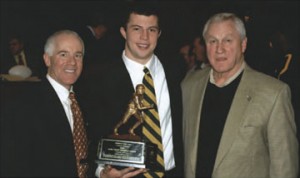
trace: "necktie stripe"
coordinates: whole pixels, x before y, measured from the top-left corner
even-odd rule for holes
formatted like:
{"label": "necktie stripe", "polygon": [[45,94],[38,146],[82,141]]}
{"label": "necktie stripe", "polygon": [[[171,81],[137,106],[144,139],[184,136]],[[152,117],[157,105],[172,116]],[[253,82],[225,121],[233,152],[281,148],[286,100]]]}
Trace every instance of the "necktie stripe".
{"label": "necktie stripe", "polygon": [[144,98],[148,98],[152,100],[154,104],[155,101],[156,103],[156,98],[154,93],[149,90],[147,92],[147,88],[145,92],[145,94],[148,96]]}
{"label": "necktie stripe", "polygon": [[143,83],[147,89],[151,91],[153,93],[155,93],[155,91],[153,87],[154,86],[153,81],[151,82],[148,81],[152,79],[146,78],[145,77],[145,81]]}
{"label": "necktie stripe", "polygon": [[150,73],[147,73],[145,76],[145,78],[148,82],[149,83],[153,86],[154,84],[153,83],[153,79]]}
{"label": "necktie stripe", "polygon": [[[154,118],[155,117],[157,119],[159,119],[159,116],[157,110],[157,105],[154,103],[150,101],[152,100],[148,101],[145,99],[144,102],[145,104],[150,105],[151,105],[151,102],[153,104],[153,108],[151,109],[146,110],[145,113],[148,114],[152,114]],[[159,121],[157,124],[158,125],[160,125]],[[148,97],[143,97],[146,98]],[[148,113],[149,112],[151,113]]]}
{"label": "necktie stripe", "polygon": [[[148,132],[144,134],[149,138],[146,138],[146,141],[148,139],[152,139],[152,143],[156,144],[158,146],[157,153],[158,151],[157,158],[160,157],[162,160],[163,154],[163,150],[162,152],[163,149],[161,144],[157,142],[157,141],[154,137],[153,139],[153,135],[149,134],[151,133],[147,131]],[[163,166],[163,162],[161,162],[162,167]],[[158,158],[157,160],[159,160]]]}
{"label": "necktie stripe", "polygon": [[[149,140],[153,143],[154,143],[158,146],[159,150],[163,151],[163,147],[161,142],[158,140],[161,140],[161,138],[160,134],[157,133],[151,126],[152,125],[144,124],[143,133],[146,137]],[[148,123],[147,121],[146,123]]]}
{"label": "necktie stripe", "polygon": [[152,178],[154,176],[152,176],[148,173],[144,173],[144,176],[147,178]]}
{"label": "necktie stripe", "polygon": [[[158,147],[159,145],[163,145],[159,142],[160,135],[159,135],[149,126],[145,126],[144,130],[145,129],[144,133],[148,138],[150,140],[154,143],[159,144]],[[161,150],[162,150],[162,146],[161,146]]]}
{"label": "necktie stripe", "polygon": [[[148,69],[145,66],[144,70],[145,74],[143,79],[143,83],[145,87],[145,91],[144,96],[145,102],[149,105],[153,105],[154,107],[153,109],[149,109],[144,112],[145,116],[145,120],[144,120],[142,132],[145,138],[145,140],[147,140],[157,145],[158,149],[157,150],[156,162],[157,168],[164,170],[163,148],[162,141],[160,123],[155,93],[154,84],[152,77]],[[164,172],[154,172],[150,170],[150,171],[144,174],[145,177],[153,178],[156,177],[162,177],[164,176]]]}
{"label": "necktie stripe", "polygon": [[153,119],[153,121],[158,127],[160,124],[158,116],[158,113],[154,110],[149,111],[145,112],[146,116],[147,116],[152,119]]}
{"label": "necktie stripe", "polygon": [[149,96],[145,95],[144,97],[146,105],[147,104],[153,104],[154,107],[150,110],[157,110],[157,106],[154,101],[149,98]]}
{"label": "necktie stripe", "polygon": [[158,176],[159,175],[155,174],[155,172],[150,172],[146,173],[148,175],[144,177],[148,178],[154,178]]}
{"label": "necktie stripe", "polygon": [[150,128],[149,130],[149,126],[145,126],[143,129],[143,134],[147,137],[145,138],[151,141],[151,142],[156,144],[157,146],[162,145],[158,142],[160,141],[152,135],[156,135],[154,134],[152,134]]}
{"label": "necktie stripe", "polygon": [[164,176],[164,173],[162,172],[147,172],[149,173],[145,173],[144,176],[147,178],[159,177],[160,178]]}
{"label": "necktie stripe", "polygon": [[161,166],[164,166],[164,162],[163,158],[159,155],[157,155],[157,159]]}
{"label": "necktie stripe", "polygon": [[145,87],[153,93],[155,93],[154,87],[152,86],[154,86],[153,81],[151,82],[147,81],[149,80],[153,80],[151,78],[147,77],[148,78],[144,78],[143,85],[144,83]]}
{"label": "necktie stripe", "polygon": [[147,116],[145,118],[145,122],[147,122],[147,125],[152,126],[150,128],[158,135],[155,137],[161,137],[161,133],[159,132],[161,132],[159,127],[154,123],[152,119]]}
{"label": "necktie stripe", "polygon": [[158,177],[163,177],[164,174],[161,172],[156,172],[154,173],[158,175]]}

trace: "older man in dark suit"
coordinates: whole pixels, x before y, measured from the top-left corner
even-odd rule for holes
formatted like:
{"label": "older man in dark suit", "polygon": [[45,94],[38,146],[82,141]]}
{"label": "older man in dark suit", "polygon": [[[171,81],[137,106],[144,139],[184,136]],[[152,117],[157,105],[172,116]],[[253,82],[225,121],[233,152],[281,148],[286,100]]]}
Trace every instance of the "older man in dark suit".
{"label": "older man in dark suit", "polygon": [[[88,168],[86,132],[81,117],[74,113],[72,108],[76,102],[68,97],[74,91],[72,86],[76,81],[80,75],[82,70],[84,50],[84,45],[82,40],[74,31],[64,30],[55,33],[48,38],[45,47],[44,59],[45,63],[48,68],[48,73],[45,79],[41,82],[26,84],[9,84],[17,87],[13,96],[7,97],[6,93],[2,94],[1,121],[1,177],[5,176],[21,177],[25,176],[32,177],[86,177]],[[84,135],[81,144],[84,149],[81,153],[77,146],[76,135],[79,127],[80,133]],[[7,88],[3,83],[3,89],[11,91],[12,86]],[[75,123],[80,122],[80,127]],[[77,156],[80,152],[83,156]]]}

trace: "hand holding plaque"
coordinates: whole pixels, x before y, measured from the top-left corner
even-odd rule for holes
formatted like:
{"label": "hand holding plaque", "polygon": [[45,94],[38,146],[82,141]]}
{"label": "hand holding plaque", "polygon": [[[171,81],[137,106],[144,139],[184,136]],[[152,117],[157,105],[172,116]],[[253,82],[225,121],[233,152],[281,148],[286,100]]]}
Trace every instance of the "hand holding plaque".
{"label": "hand holding plaque", "polygon": [[[156,156],[157,149],[157,145],[150,143],[146,143],[142,141],[140,137],[134,132],[137,127],[141,125],[144,121],[144,110],[153,108],[153,105],[146,105],[144,98],[145,86],[142,84],[138,84],[136,87],[136,91],[133,96],[128,105],[128,107],[122,118],[116,125],[113,130],[113,134],[107,138],[101,139],[101,143],[99,145],[99,153],[97,163],[102,164],[107,164],[115,166],[128,167],[145,168],[149,168],[154,167]],[[127,122],[133,115],[138,121],[128,130],[128,134],[120,135],[118,131],[119,127],[127,123]]]}

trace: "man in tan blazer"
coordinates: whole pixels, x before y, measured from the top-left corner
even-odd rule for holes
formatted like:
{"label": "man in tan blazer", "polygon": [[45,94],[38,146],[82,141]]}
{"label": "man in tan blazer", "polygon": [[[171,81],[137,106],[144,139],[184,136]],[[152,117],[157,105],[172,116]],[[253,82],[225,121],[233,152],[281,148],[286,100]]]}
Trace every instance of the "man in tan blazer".
{"label": "man in tan blazer", "polygon": [[202,32],[206,42],[207,54],[211,67],[188,74],[182,83],[183,95],[183,126],[185,166],[185,178],[204,177],[241,178],[276,177],[280,178],[297,177],[298,173],[298,142],[296,136],[296,129],[291,101],[290,89],[286,84],[254,70],[249,67],[244,60],[244,53],[246,49],[247,41],[244,24],[236,15],[229,13],[221,13],[215,15],[208,20]]}

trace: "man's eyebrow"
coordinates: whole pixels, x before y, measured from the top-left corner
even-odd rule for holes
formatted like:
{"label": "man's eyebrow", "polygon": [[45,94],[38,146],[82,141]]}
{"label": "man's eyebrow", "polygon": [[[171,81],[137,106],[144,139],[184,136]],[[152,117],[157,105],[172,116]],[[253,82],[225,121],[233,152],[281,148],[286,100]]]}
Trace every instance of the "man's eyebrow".
{"label": "man's eyebrow", "polygon": [[59,50],[61,51],[57,51],[57,53],[67,53],[69,51],[63,50]]}
{"label": "man's eyebrow", "polygon": [[[134,24],[135,25],[131,25],[128,27],[137,27],[144,28],[142,26]],[[145,29],[155,28],[158,29],[160,28],[157,26],[151,26]]]}

